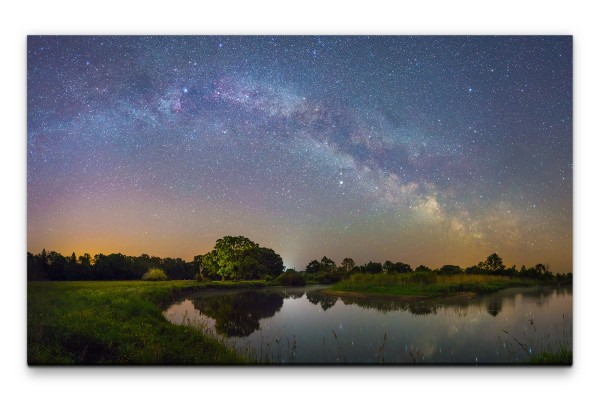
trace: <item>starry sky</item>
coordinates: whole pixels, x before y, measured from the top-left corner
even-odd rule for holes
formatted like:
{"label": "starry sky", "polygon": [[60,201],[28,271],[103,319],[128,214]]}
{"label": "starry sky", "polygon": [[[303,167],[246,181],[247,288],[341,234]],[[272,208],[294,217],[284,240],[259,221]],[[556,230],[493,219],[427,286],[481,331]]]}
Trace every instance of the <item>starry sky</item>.
{"label": "starry sky", "polygon": [[349,256],[359,263],[390,260],[437,268],[444,264],[473,265],[497,251],[508,265],[547,263],[553,272],[572,271],[572,127],[572,36],[162,36],[29,36],[27,46],[27,243],[28,251],[55,250],[64,254],[101,253],[147,254],[188,259],[211,250],[216,240],[226,235],[242,235],[281,254],[286,266],[302,270],[310,260],[327,256],[338,263]]}

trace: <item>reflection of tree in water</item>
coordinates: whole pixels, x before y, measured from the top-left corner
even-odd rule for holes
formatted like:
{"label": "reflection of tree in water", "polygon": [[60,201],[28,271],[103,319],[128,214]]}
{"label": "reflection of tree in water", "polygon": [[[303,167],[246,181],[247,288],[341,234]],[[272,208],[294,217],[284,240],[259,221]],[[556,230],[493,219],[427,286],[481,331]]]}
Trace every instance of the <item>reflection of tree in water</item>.
{"label": "reflection of tree in water", "polygon": [[435,314],[437,310],[437,305],[433,304],[434,303],[418,302],[412,302],[408,304],[408,309],[412,314],[417,315],[422,315]]}
{"label": "reflection of tree in water", "polygon": [[319,305],[320,303],[321,308],[325,311],[329,309],[334,306],[337,301],[337,297],[333,296],[325,295],[317,291],[312,291],[306,293],[307,298],[309,302],[315,305]]}
{"label": "reflection of tree in water", "polygon": [[498,315],[502,309],[502,306],[503,302],[502,297],[496,296],[490,296],[490,297],[486,299],[486,308],[488,313],[494,317]]}
{"label": "reflection of tree in water", "polygon": [[380,300],[370,299],[348,298],[342,298],[342,302],[346,305],[356,305],[365,309],[375,309],[381,312],[399,311],[400,310],[408,311],[415,315],[425,315],[437,312],[437,304],[430,302],[410,302],[394,300]]}
{"label": "reflection of tree in water", "polygon": [[304,290],[292,289],[287,289],[282,291],[283,298],[286,299],[290,298],[293,299],[298,299],[302,298],[303,295],[304,297],[305,292]]}
{"label": "reflection of tree in water", "polygon": [[523,291],[521,295],[525,299],[529,299],[535,301],[535,304],[541,307],[549,302],[553,292],[548,292],[548,290],[543,288],[536,288],[528,291]]}
{"label": "reflection of tree in water", "polygon": [[274,316],[281,308],[283,304],[283,297],[279,294],[271,292],[253,291],[247,291],[232,294],[198,298],[192,300],[194,307],[205,315],[215,319],[215,330],[220,334],[228,336],[245,337],[259,329],[259,320],[265,318]]}

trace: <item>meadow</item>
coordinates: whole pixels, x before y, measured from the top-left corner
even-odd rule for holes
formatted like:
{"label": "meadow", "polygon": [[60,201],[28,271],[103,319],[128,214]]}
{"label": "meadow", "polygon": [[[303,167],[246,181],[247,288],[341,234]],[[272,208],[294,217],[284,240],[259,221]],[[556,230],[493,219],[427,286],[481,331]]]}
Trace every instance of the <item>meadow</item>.
{"label": "meadow", "polygon": [[478,275],[459,274],[449,275],[444,275],[433,272],[410,272],[412,273],[394,274],[381,273],[377,274],[367,274],[363,273],[350,275],[350,277],[335,284],[330,288],[335,292],[348,292],[372,295],[420,297],[436,297],[456,295],[460,293],[468,293],[483,294],[498,291],[505,288],[540,284],[540,282],[529,279],[486,274]]}
{"label": "meadow", "polygon": [[206,288],[256,288],[266,285],[261,281],[233,282],[232,281],[199,283],[197,281],[152,281],[28,282],[27,301],[27,360],[29,365],[69,365],[78,364],[151,365],[226,364],[247,362],[244,356],[239,355],[223,343],[190,327],[172,325],[162,316],[162,309],[180,295]]}

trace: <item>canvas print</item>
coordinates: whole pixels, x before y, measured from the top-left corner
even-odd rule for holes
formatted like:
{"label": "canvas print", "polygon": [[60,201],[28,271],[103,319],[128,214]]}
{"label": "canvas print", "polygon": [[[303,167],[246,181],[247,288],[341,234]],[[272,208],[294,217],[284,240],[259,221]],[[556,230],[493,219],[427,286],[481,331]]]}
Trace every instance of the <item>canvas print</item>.
{"label": "canvas print", "polygon": [[573,357],[572,36],[204,36],[31,36],[27,38],[27,357],[28,365],[460,365],[571,366]]}

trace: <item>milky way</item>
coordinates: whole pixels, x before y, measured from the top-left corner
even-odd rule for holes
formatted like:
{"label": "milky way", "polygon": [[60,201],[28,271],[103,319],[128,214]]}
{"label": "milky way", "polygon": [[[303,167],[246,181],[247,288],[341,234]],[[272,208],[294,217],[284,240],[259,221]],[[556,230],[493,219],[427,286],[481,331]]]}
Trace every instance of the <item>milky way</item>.
{"label": "milky way", "polygon": [[510,265],[548,263],[554,272],[572,270],[572,37],[362,37],[358,36],[256,37],[146,37],[28,37],[28,250],[37,253],[43,248],[69,253],[125,253],[190,258],[209,251],[218,237],[241,234],[281,254],[287,267],[303,269],[310,260],[326,255],[338,262],[349,256],[359,263],[390,260],[438,267],[443,264],[473,265],[495,251]]}

